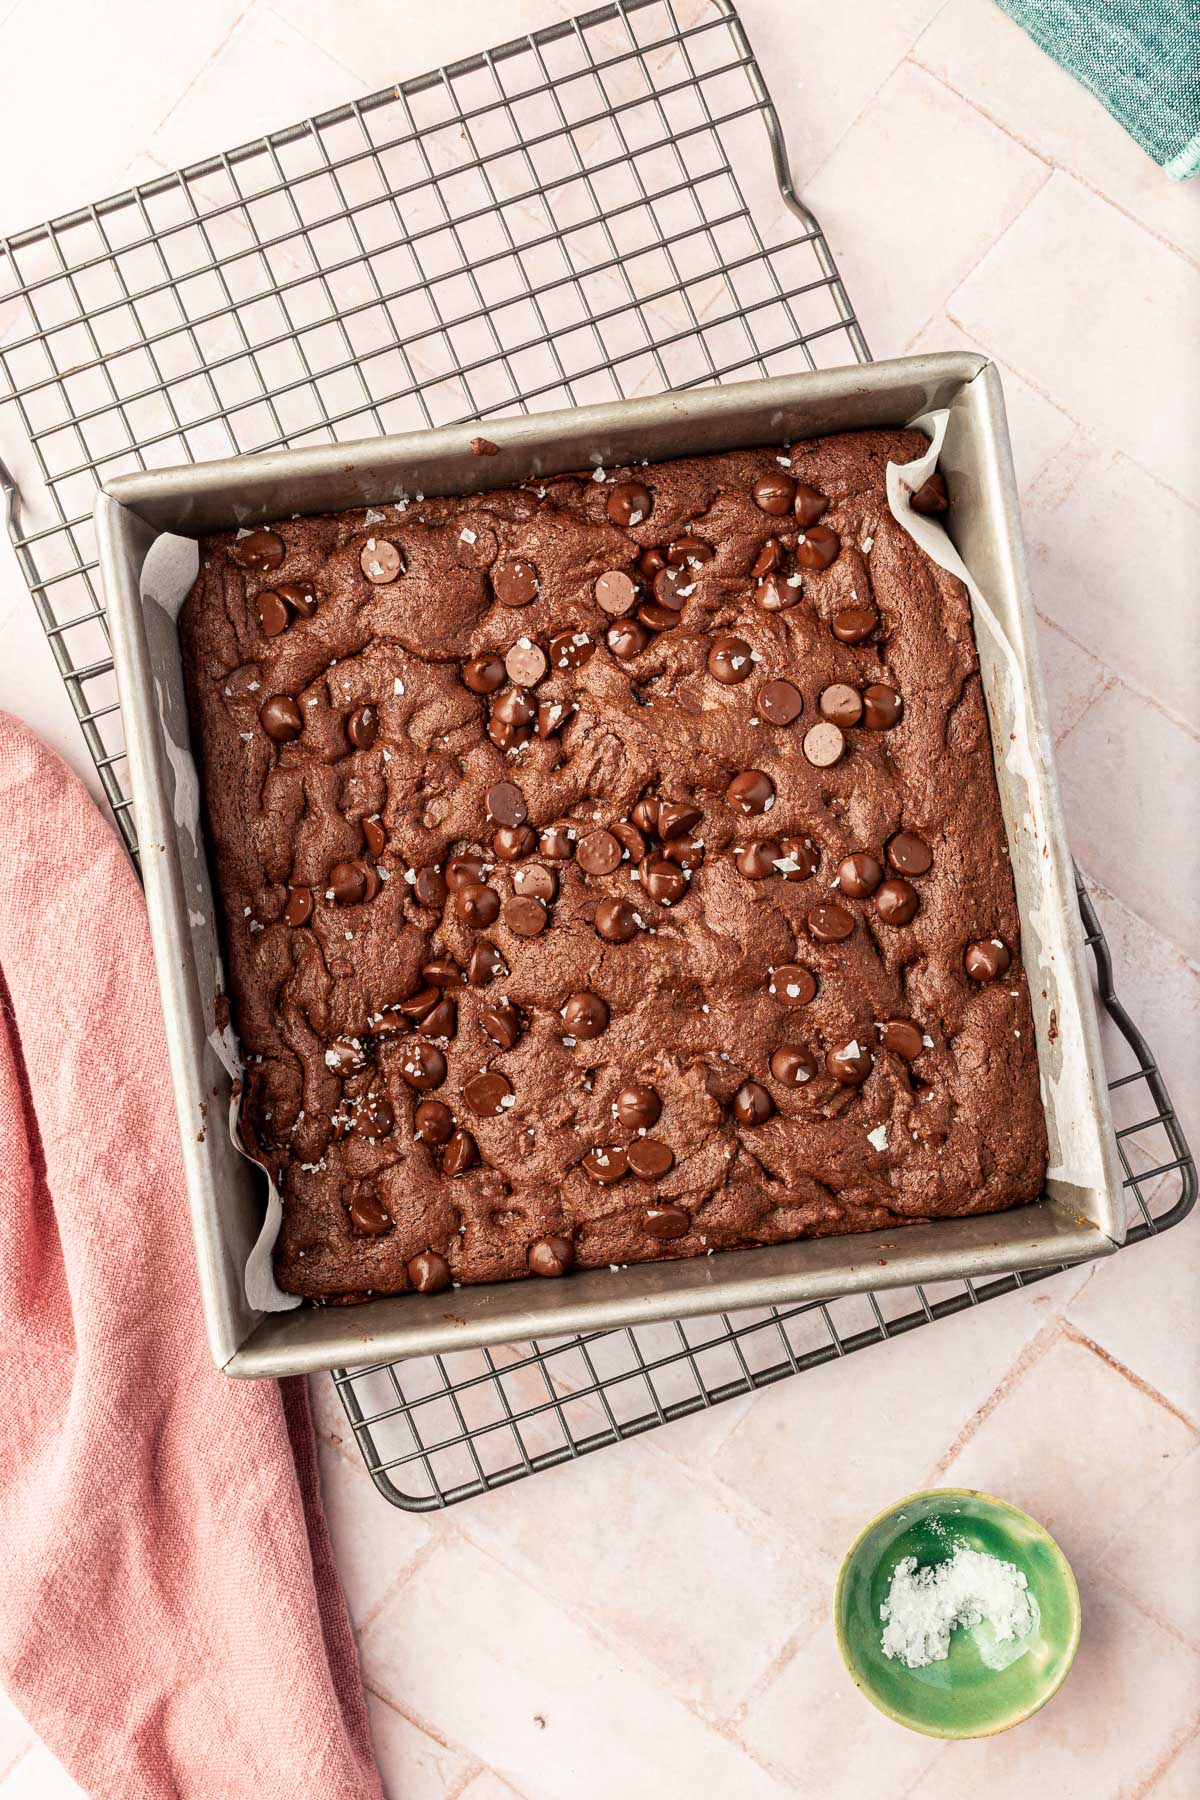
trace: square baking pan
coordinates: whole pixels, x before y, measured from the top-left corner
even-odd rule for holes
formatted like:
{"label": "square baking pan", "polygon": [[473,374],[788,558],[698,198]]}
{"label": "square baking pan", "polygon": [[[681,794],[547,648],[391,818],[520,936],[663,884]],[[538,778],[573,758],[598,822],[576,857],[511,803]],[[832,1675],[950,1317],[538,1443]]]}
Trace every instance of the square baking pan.
{"label": "square baking pan", "polygon": [[[798,1302],[859,1291],[1046,1267],[1111,1254],[1124,1237],[1124,1208],[1070,859],[1064,838],[1000,380],[994,365],[978,355],[950,352],[486,422],[497,456],[472,454],[470,425],[122,476],[106,485],[95,503],[100,565],[108,611],[210,1351],[230,1376],[272,1376]],[[1008,1212],[577,1274],[562,1282],[522,1280],[374,1299],[361,1305],[258,1312],[247,1301],[244,1269],[263,1222],[266,1178],[239,1153],[220,1124],[230,1105],[231,1078],[216,1052],[209,1025],[219,965],[205,850],[175,826],[176,784],[194,781],[194,765],[175,748],[187,738],[181,655],[173,614],[142,596],[143,564],[163,534],[190,537],[311,513],[390,503],[404,494],[463,494],[576,469],[715,452],[867,427],[897,427],[940,407],[950,412],[940,463],[955,495],[947,529],[1012,647],[1001,659],[989,634],[976,634],[1016,890],[1050,1143],[1050,1172],[1040,1201]],[[1029,756],[999,754],[1013,739],[1012,669],[1024,679]]]}

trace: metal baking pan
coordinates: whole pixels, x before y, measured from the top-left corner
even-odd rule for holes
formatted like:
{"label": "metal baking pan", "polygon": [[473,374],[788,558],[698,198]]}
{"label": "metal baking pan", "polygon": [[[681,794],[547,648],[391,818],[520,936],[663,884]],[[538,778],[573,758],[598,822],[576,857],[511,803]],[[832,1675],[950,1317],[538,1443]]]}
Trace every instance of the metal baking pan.
{"label": "metal baking pan", "polygon": [[[1001,386],[996,368],[980,356],[952,352],[485,423],[498,456],[471,454],[472,425],[123,476],[106,485],[96,503],[100,564],[113,639],[152,936],[167,1032],[207,1331],[214,1360],[229,1375],[267,1377],[662,1320],[787,1304],[852,1292],[1043,1267],[1109,1254],[1123,1239],[1124,1213],[1094,1011],[1053,765]],[[151,620],[139,587],[143,564],[156,539],[259,524],[291,515],[389,502],[402,493],[457,494],[584,467],[719,451],[862,427],[904,425],[927,409],[951,410],[941,462],[954,491],[951,536],[1010,640],[1026,684],[1034,723],[1032,770],[995,759],[1017,893],[1050,1142],[1050,1173],[1042,1200],[1011,1212],[573,1275],[560,1283],[525,1280],[374,1299],[362,1305],[260,1313],[246,1299],[243,1270],[263,1218],[264,1182],[219,1127],[232,1084],[207,1037],[202,1001],[215,956],[210,898],[196,896],[197,847],[181,844],[174,822],[174,783],[185,778],[159,724],[163,694],[182,711],[182,668],[177,635]],[[1009,740],[996,656],[982,635],[979,646],[994,747]]]}

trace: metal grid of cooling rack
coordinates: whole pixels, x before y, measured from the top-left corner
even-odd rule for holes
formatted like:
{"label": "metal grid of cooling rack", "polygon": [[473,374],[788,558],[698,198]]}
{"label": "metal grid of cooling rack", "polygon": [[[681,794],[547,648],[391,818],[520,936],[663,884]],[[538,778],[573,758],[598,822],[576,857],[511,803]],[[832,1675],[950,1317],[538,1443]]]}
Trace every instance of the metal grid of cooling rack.
{"label": "metal grid of cooling rack", "polygon": [[[621,0],[194,165],[0,242],[0,477],[11,539],[106,791],[132,851],[136,846],[91,520],[96,485],[125,470],[467,420],[866,359],[868,350],[818,225],[794,195],[775,109],[731,0]],[[386,1498],[412,1510],[447,1505],[936,1320],[1041,1277],[1013,1275],[981,1285],[952,1283],[805,1306],[340,1372],[334,1377],[369,1470]],[[1079,894],[1117,1070],[1112,1086],[1135,1241],[1178,1223],[1196,1196],[1191,1158],[1149,1049],[1114,997],[1106,945],[1087,895]]]}

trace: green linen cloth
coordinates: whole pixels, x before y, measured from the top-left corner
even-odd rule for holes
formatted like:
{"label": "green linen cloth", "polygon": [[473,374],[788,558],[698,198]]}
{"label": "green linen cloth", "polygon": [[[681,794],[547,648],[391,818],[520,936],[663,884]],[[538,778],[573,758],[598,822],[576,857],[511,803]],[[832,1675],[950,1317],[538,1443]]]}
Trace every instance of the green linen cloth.
{"label": "green linen cloth", "polygon": [[1183,180],[1200,171],[1200,0],[996,0],[999,5],[1056,62],[1089,89],[1172,179]]}

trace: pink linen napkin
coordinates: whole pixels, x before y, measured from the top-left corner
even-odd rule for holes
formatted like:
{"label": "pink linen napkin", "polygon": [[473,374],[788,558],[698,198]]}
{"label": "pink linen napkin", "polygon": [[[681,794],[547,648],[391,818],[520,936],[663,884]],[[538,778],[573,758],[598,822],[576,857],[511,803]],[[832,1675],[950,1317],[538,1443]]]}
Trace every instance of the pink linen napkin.
{"label": "pink linen napkin", "polygon": [[129,1800],[266,1800],[312,1794],[336,1800],[380,1800],[356,1655],[320,1504],[313,1434],[304,1383],[234,1382],[214,1371],[205,1348],[165,1050],[142,896],[129,858],[77,779],[18,723],[0,712],[0,1682],[87,1793]]}

